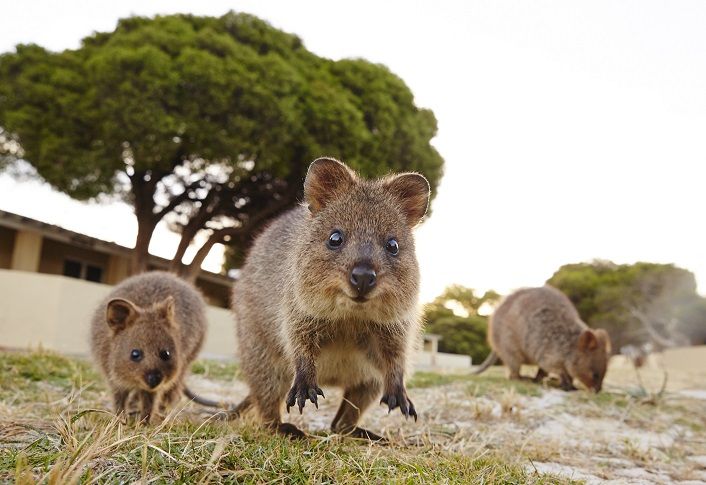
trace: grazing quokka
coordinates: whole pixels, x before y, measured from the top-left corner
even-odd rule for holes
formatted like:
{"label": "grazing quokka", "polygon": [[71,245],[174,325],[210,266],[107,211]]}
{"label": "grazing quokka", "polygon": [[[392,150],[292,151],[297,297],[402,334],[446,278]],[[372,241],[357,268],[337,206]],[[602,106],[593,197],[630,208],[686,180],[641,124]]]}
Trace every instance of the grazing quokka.
{"label": "grazing quokka", "polygon": [[539,382],[550,373],[559,375],[563,390],[574,390],[573,379],[577,379],[589,389],[599,392],[605,375],[610,351],[609,335],[602,329],[591,330],[581,319],[571,301],[561,292],[550,286],[522,289],[508,296],[499,306],[489,322],[488,339],[493,351],[476,373],[482,372],[500,358],[510,371],[510,378],[519,379],[521,364],[538,364],[539,370],[535,379]]}
{"label": "grazing quokka", "polygon": [[318,406],[317,396],[323,396],[321,385],[339,386],[344,390],[344,398],[332,423],[332,431],[373,440],[382,438],[357,426],[361,415],[381,394],[390,411],[398,407],[405,416],[418,416],[403,384],[410,347],[419,340],[420,322],[417,305],[419,276],[412,231],[425,214],[430,194],[428,181],[420,174],[406,173],[375,180],[363,180],[342,163],[334,159],[320,158],[311,164],[304,183],[305,206],[297,207],[279,217],[256,239],[234,288],[233,307],[236,317],[242,372],[250,387],[250,394],[240,406],[255,405],[267,426],[292,436],[304,436],[303,432],[290,423],[281,423],[281,407],[298,406],[300,414],[307,400]]}
{"label": "grazing quokka", "polygon": [[98,307],[92,321],[92,351],[95,360],[104,374],[113,393],[116,413],[124,412],[128,398],[132,395],[140,400],[140,419],[149,422],[155,422],[159,414],[177,401],[183,392],[193,397],[184,387],[184,376],[201,348],[206,329],[205,304],[200,294],[189,284],[169,273],[163,272],[150,272],[129,278],[118,285]]}

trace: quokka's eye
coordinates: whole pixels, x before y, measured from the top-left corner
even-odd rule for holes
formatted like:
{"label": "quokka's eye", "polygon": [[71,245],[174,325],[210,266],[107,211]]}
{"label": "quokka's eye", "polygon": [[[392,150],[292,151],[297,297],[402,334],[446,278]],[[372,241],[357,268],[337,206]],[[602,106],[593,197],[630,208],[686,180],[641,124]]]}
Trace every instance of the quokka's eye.
{"label": "quokka's eye", "polygon": [[392,238],[387,241],[387,242],[385,246],[386,251],[390,254],[394,256],[398,255],[399,253],[399,245],[396,239]]}
{"label": "quokka's eye", "polygon": [[143,357],[143,353],[141,350],[137,349],[133,349],[130,355],[130,359],[135,362],[137,362],[141,361]]}
{"label": "quokka's eye", "polygon": [[594,381],[598,381],[600,378],[600,374],[598,372],[594,372],[592,376],[592,377]]}
{"label": "quokka's eye", "polygon": [[334,230],[329,237],[327,242],[327,246],[331,249],[336,249],[342,246],[344,242],[344,238],[342,232],[338,230]]}
{"label": "quokka's eye", "polygon": [[163,361],[167,361],[171,359],[171,352],[168,350],[162,350],[159,352],[159,356]]}

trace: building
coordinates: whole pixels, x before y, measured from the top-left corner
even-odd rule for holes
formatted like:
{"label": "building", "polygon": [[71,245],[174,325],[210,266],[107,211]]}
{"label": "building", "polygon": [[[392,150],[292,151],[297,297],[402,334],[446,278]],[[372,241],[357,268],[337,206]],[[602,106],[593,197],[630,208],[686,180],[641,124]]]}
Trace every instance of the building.
{"label": "building", "polygon": [[[0,268],[38,273],[60,275],[113,286],[129,276],[131,249],[26,217],[0,210]],[[209,304],[217,307],[228,308],[233,280],[227,276],[202,270],[196,284]],[[169,269],[169,260],[150,255],[148,270]]]}

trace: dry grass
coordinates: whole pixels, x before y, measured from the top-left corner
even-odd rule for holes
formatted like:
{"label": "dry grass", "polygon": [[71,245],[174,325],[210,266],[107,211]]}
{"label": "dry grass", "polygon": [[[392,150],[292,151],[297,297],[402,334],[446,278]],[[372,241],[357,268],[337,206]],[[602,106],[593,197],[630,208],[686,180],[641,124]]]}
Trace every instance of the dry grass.
{"label": "dry grass", "polygon": [[[706,480],[706,439],[706,401],[687,397],[672,389],[650,404],[637,397],[620,371],[611,369],[606,394],[568,393],[528,383],[507,382],[499,368],[480,376],[421,373],[412,380],[410,393],[421,416],[417,424],[375,407],[366,416],[363,425],[388,436],[391,446],[372,445],[330,434],[327,429],[341,396],[332,389],[318,411],[306,408],[303,416],[291,415],[291,421],[311,431],[313,438],[296,443],[261,431],[251,416],[230,423],[217,420],[206,411],[184,401],[161,426],[150,427],[122,424],[109,411],[109,399],[101,380],[88,362],[44,352],[28,354],[0,353],[0,482],[35,483],[151,482],[348,483],[367,481],[378,483],[565,483],[572,478],[590,481],[613,478],[657,483],[678,480]],[[238,369],[231,364],[203,361],[196,364],[189,385],[203,395],[236,401],[243,396],[246,387],[234,378]]]}
{"label": "dry grass", "polygon": [[[518,483],[555,483],[554,479],[527,470],[521,462],[508,462],[480,447],[469,453],[453,452],[438,444],[434,432],[420,432],[410,423],[408,434],[387,430],[394,444],[387,446],[373,445],[317,431],[311,439],[295,442],[264,432],[249,418],[234,422],[223,422],[184,401],[161,425],[152,427],[129,425],[121,422],[108,411],[109,400],[103,384],[88,362],[44,352],[30,354],[0,353],[0,482],[33,483],[156,482],[207,483],[211,482],[284,483],[357,483],[367,481],[378,483],[464,483],[473,482]],[[199,362],[196,367],[197,378],[192,377],[197,385],[218,383],[225,387],[232,385],[233,366],[210,362]]]}

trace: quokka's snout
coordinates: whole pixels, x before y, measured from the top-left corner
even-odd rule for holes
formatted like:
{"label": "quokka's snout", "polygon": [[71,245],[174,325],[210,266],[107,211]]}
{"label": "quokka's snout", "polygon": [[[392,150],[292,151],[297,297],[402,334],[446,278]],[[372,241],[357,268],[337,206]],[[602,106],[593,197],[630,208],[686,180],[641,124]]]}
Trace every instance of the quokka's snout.
{"label": "quokka's snout", "polygon": [[349,280],[352,288],[356,294],[356,299],[363,299],[375,287],[377,279],[377,273],[370,262],[361,262],[354,265],[350,273],[350,278]]}

